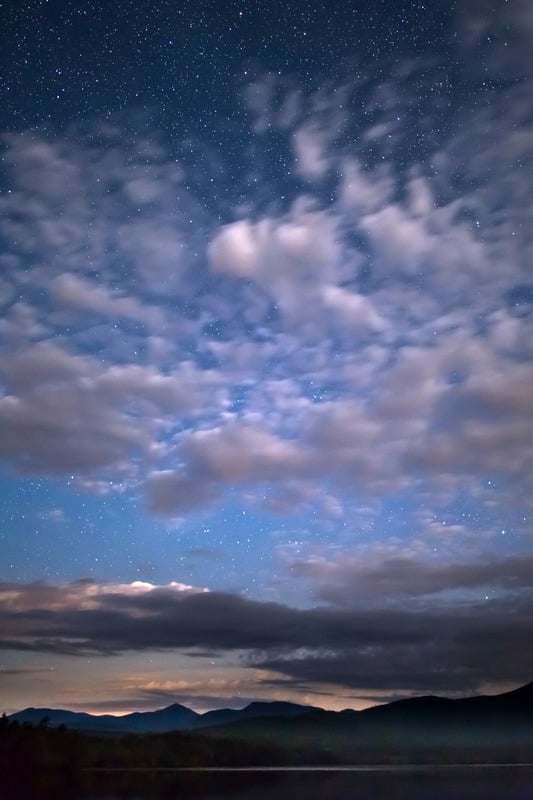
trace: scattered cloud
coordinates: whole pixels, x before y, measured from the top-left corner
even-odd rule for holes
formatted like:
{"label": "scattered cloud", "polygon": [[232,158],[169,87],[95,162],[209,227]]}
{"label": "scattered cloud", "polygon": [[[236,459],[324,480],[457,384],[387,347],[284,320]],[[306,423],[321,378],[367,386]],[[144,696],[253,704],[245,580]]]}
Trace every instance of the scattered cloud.
{"label": "scattered cloud", "polygon": [[[471,131],[479,128],[472,120],[400,171],[384,142],[406,138],[400,74],[366,88],[369,120],[350,137],[350,105],[363,98],[360,79],[307,92],[277,75],[258,77],[243,92],[258,138],[273,128],[296,153],[299,175],[310,182],[305,194],[297,183],[282,204],[258,202],[223,219],[209,219],[188,178],[188,163],[177,163],[155,139],[136,139],[118,119],[84,128],[77,124],[60,136],[5,134],[5,165],[12,189],[2,197],[1,234],[6,244],[1,290],[6,347],[0,350],[0,456],[10,468],[38,474],[76,474],[87,488],[112,478],[146,493],[147,506],[160,515],[211,504],[232,488],[245,486],[259,494],[265,482],[303,487],[326,479],[341,505],[347,494],[369,496],[452,479],[460,486],[467,473],[499,473],[522,494],[530,479],[531,441],[527,398],[531,395],[529,318],[507,302],[527,282],[524,271],[531,245],[520,216],[533,206],[533,194],[520,166],[532,147],[518,85],[512,98],[513,128],[495,122],[502,108],[475,109],[479,121],[491,116],[481,145]],[[327,202],[313,183],[327,177],[335,184]],[[463,23],[475,30],[475,3]],[[497,198],[512,184],[514,190],[503,207]],[[369,147],[383,148],[383,158],[370,159]],[[503,146],[511,160],[499,161],[493,154]],[[459,148],[465,174],[456,179]],[[386,124],[389,133],[375,134],[376,125]],[[497,172],[486,171],[488,162],[498,164]]]}
{"label": "scattered cloud", "polygon": [[159,309],[145,307],[136,299],[110,291],[75,275],[65,273],[55,278],[52,287],[52,291],[59,303],[71,308],[109,317],[114,320],[127,319],[135,320],[153,328],[162,324],[163,318]]}

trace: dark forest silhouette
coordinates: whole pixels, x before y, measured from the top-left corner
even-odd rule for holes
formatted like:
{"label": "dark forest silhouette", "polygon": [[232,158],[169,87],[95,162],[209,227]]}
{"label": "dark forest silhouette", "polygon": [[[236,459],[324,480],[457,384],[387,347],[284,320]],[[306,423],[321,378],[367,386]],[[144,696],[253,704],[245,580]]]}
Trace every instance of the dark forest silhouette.
{"label": "dark forest silhouette", "polygon": [[4,715],[0,721],[0,774],[16,781],[29,775],[44,776],[61,775],[63,780],[73,779],[87,769],[163,769],[212,767],[361,764],[533,763],[533,683],[514,691],[491,697],[482,696],[455,700],[430,696],[402,700],[362,711],[328,712],[301,707],[302,713],[285,714],[273,704],[271,716],[251,717],[244,712],[236,721],[200,730],[142,733],[93,732],[70,729],[63,725],[51,726],[49,717],[43,716],[37,724]]}

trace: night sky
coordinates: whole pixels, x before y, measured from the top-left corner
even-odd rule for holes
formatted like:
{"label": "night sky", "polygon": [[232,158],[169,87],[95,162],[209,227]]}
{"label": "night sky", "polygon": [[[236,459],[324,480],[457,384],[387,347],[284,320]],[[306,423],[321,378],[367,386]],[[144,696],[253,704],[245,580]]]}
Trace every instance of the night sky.
{"label": "night sky", "polygon": [[0,712],[32,705],[118,713],[183,703],[198,710],[243,705],[253,699],[284,699],[338,709],[430,692],[451,696],[510,688],[533,679],[533,330],[533,4],[528,0],[358,0],[354,2],[224,2],[7,0],[0,10]]}

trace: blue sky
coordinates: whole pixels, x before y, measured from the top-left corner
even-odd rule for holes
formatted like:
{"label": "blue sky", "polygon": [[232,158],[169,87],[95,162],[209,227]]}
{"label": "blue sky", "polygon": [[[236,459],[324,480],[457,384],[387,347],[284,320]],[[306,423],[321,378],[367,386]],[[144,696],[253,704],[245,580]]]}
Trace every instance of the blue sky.
{"label": "blue sky", "polygon": [[528,681],[531,658],[527,637],[532,598],[531,497],[533,420],[531,218],[533,207],[530,51],[533,17],[527,2],[455,3],[309,4],[273,6],[158,3],[113,6],[31,3],[11,10],[2,74],[0,213],[0,612],[6,632],[0,663],[6,711],[32,704],[121,712],[179,701],[200,708],[243,704],[250,698],[294,699],[334,708],[366,704],[406,693],[490,691]]}

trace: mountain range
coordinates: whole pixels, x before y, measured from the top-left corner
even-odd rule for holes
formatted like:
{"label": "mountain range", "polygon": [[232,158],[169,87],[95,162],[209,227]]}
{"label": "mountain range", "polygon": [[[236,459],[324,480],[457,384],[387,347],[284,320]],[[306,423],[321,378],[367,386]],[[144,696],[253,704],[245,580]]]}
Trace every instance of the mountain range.
{"label": "mountain range", "polygon": [[311,711],[321,711],[315,707],[283,702],[253,702],[242,709],[218,709],[201,714],[177,703],[158,710],[145,712],[135,712],[118,717],[111,715],[96,715],[59,709],[30,707],[9,716],[10,720],[38,724],[45,718],[50,726],[64,725],[71,729],[100,732],[135,733],[159,733],[180,730],[194,730],[222,726],[259,718],[283,718],[300,716]]}
{"label": "mountain range", "polygon": [[383,731],[416,734],[417,739],[426,740],[443,731],[462,740],[465,736],[497,742],[504,736],[507,743],[510,737],[533,742],[533,682],[514,690],[498,695],[482,695],[458,699],[430,696],[407,698],[359,711],[347,710],[339,712],[327,711],[315,707],[284,702],[254,702],[241,709],[219,709],[200,714],[178,703],[155,711],[135,712],[119,717],[108,715],[94,715],[50,708],[28,708],[10,715],[9,720],[37,724],[46,719],[49,726],[64,725],[68,728],[101,733],[160,733],[174,731],[195,731],[201,729],[218,733],[228,730],[235,735],[250,735],[268,730],[274,735],[294,735],[324,731],[342,736],[348,733],[369,736],[373,734],[379,738]]}

